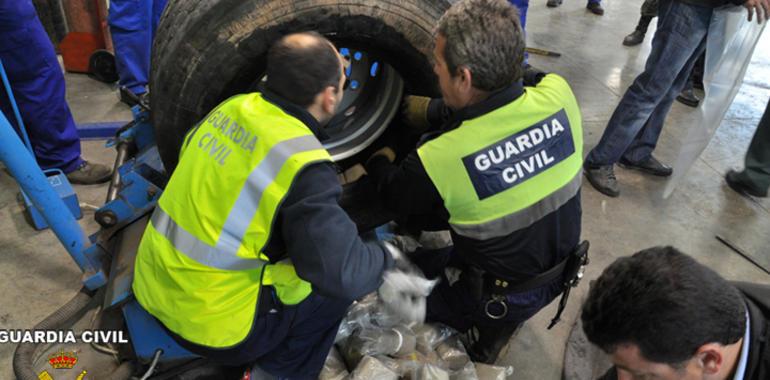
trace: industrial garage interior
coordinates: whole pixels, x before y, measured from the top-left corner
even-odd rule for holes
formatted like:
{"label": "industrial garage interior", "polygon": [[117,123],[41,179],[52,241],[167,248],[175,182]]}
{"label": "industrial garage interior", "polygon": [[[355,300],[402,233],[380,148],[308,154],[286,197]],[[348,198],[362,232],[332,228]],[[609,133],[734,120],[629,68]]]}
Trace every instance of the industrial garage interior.
{"label": "industrial garage interior", "polygon": [[[741,196],[727,186],[723,177],[728,170],[742,168],[745,153],[770,96],[770,32],[765,31],[757,45],[739,91],[711,142],[668,198],[662,197],[667,181],[619,168],[615,170],[623,192],[619,198],[609,198],[599,193],[584,179],[582,187],[582,239],[590,241],[590,263],[579,286],[573,289],[560,323],[550,330],[546,329],[558,306],[558,298],[523,325],[500,354],[496,364],[515,368],[511,379],[562,379],[567,342],[591,283],[613,260],[652,246],[673,246],[690,255],[728,280],[770,284],[770,199]],[[588,12],[583,1],[567,0],[559,8],[547,8],[544,0],[530,1],[526,32],[527,46],[560,53],[559,58],[530,54],[529,63],[538,69],[562,75],[572,88],[580,107],[584,133],[584,156],[596,145],[622,95],[644,68],[655,29],[655,20],[651,25],[644,43],[634,47],[622,46],[623,37],[633,30],[642,0],[606,0],[602,3],[606,12],[600,17]],[[29,329],[68,301],[83,285],[83,274],[51,230],[35,231],[26,220],[16,181],[6,170],[0,170],[0,305],[0,330]],[[127,122],[133,118],[130,108],[119,101],[116,85],[100,82],[86,75],[66,72],[66,99],[77,124]],[[699,110],[674,102],[657,146],[656,155],[662,162],[673,164],[688,130],[683,127]],[[100,229],[94,218],[94,211],[105,203],[107,183],[96,185],[74,185],[83,214],[78,223],[88,235]],[[83,158],[112,166],[117,153],[103,138],[82,139]],[[15,344],[0,343],[0,379],[14,379],[12,362]],[[751,260],[736,252],[743,251]]]}

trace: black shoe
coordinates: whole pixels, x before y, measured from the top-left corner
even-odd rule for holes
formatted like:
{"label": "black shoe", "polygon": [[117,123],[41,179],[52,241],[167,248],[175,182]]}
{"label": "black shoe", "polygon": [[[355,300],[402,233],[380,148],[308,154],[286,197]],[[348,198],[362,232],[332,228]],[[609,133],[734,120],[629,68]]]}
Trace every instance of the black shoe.
{"label": "black shoe", "polygon": [[546,7],[554,8],[559,6],[562,4],[562,0],[548,0],[546,5],[548,6]]}
{"label": "black shoe", "polygon": [[766,190],[763,192],[757,189],[750,184],[748,184],[740,178],[740,172],[729,170],[725,176],[725,180],[729,187],[740,194],[763,198],[768,196],[768,191]]}
{"label": "black shoe", "polygon": [[676,100],[685,105],[692,107],[698,107],[700,99],[694,94],[694,90],[691,88],[684,90],[677,96]]}
{"label": "black shoe", "polygon": [[622,44],[625,46],[635,46],[641,44],[645,38],[646,32],[638,29],[633,32],[625,37]]}
{"label": "black shoe", "polygon": [[672,168],[661,163],[656,159],[652,156],[644,160],[637,163],[633,163],[628,160],[621,158],[618,165],[626,169],[637,170],[645,173],[650,174],[655,176],[666,177],[670,176],[673,172]]}
{"label": "black shoe", "polygon": [[596,15],[600,16],[604,14],[604,10],[599,2],[589,2],[586,7],[589,11]]}
{"label": "black shoe", "polygon": [[595,189],[601,193],[611,197],[618,197],[620,193],[616,177],[614,171],[613,165],[608,165],[595,167],[591,167],[588,163],[584,163],[584,173],[588,180]]}

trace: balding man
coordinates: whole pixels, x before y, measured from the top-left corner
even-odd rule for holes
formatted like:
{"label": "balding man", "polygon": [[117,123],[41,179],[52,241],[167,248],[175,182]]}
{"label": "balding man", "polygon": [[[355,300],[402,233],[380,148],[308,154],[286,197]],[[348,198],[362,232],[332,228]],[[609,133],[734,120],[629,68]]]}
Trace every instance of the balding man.
{"label": "balding man", "polygon": [[218,106],[186,135],[178,164],[163,194],[142,239],[138,252],[133,289],[140,304],[160,321],[181,345],[211,360],[230,365],[253,363],[274,377],[297,379],[317,379],[345,311],[353,300],[377,289],[382,283],[383,272],[395,265],[385,246],[360,241],[355,225],[337,203],[341,190],[330,156],[318,141],[324,134],[322,128],[332,117],[342,98],[344,78],[342,59],[330,42],[314,32],[285,36],[268,51],[265,91],[234,96]]}

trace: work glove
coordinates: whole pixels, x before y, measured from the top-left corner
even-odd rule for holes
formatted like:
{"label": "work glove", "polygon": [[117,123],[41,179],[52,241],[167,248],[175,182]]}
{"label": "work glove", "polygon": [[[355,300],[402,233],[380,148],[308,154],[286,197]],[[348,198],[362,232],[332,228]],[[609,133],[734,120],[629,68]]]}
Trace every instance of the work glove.
{"label": "work glove", "polygon": [[377,156],[382,156],[386,158],[390,163],[393,163],[396,157],[396,155],[395,151],[391,148],[387,146],[385,146],[372,154],[367,161],[367,163]]}
{"label": "work glove", "polygon": [[383,273],[383,282],[378,291],[379,297],[386,311],[396,316],[408,325],[417,325],[423,323],[426,315],[426,299],[439,280],[427,280],[419,269],[413,264],[394,246],[386,242],[384,245],[395,261],[395,267]]}
{"label": "work glove", "polygon": [[410,127],[415,134],[419,134],[428,129],[430,125],[428,118],[428,110],[431,98],[421,96],[407,95],[404,99],[402,107],[402,114],[406,125]]}
{"label": "work glove", "polygon": [[362,164],[357,164],[345,170],[343,173],[338,174],[338,179],[342,185],[352,183],[358,181],[362,177],[368,174]]}

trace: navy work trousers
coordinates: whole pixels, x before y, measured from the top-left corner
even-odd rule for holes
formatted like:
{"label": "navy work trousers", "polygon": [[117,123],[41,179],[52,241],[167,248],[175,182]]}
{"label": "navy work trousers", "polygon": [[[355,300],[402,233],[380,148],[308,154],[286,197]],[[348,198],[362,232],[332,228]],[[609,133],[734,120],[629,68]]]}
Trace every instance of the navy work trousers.
{"label": "navy work trousers", "polygon": [[[504,318],[498,319],[491,318],[487,315],[485,306],[492,296],[481,293],[479,279],[475,279],[462,258],[450,247],[434,250],[419,250],[409,255],[413,262],[423,271],[427,278],[437,278],[441,279],[427,299],[427,321],[432,322],[440,322],[452,327],[463,333],[473,327],[488,327],[503,326],[514,327],[529,319],[561,293],[562,289],[558,281],[529,291],[507,295],[505,301],[508,311]],[[450,282],[445,273],[447,267],[462,270],[458,280]],[[502,315],[501,305],[492,303],[489,310],[494,315]]]}
{"label": "navy work trousers", "polygon": [[[0,0],[0,58],[10,81],[12,91],[39,165],[44,169],[58,168],[67,173],[73,171],[82,163],[80,142],[75,123],[65,98],[65,81],[54,48],[37,15],[31,0]],[[0,110],[18,131],[18,126],[7,94],[4,88],[0,86]]]}
{"label": "navy work trousers", "polygon": [[260,314],[255,320],[252,330],[243,342],[231,348],[223,349],[214,349],[193,344],[175,336],[177,341],[188,350],[217,362],[227,365],[255,364],[263,370],[281,379],[302,380],[315,380],[320,372],[336,337],[340,323],[352,301],[326,297],[313,293],[297,305],[281,305],[272,287],[263,287],[259,306]]}

